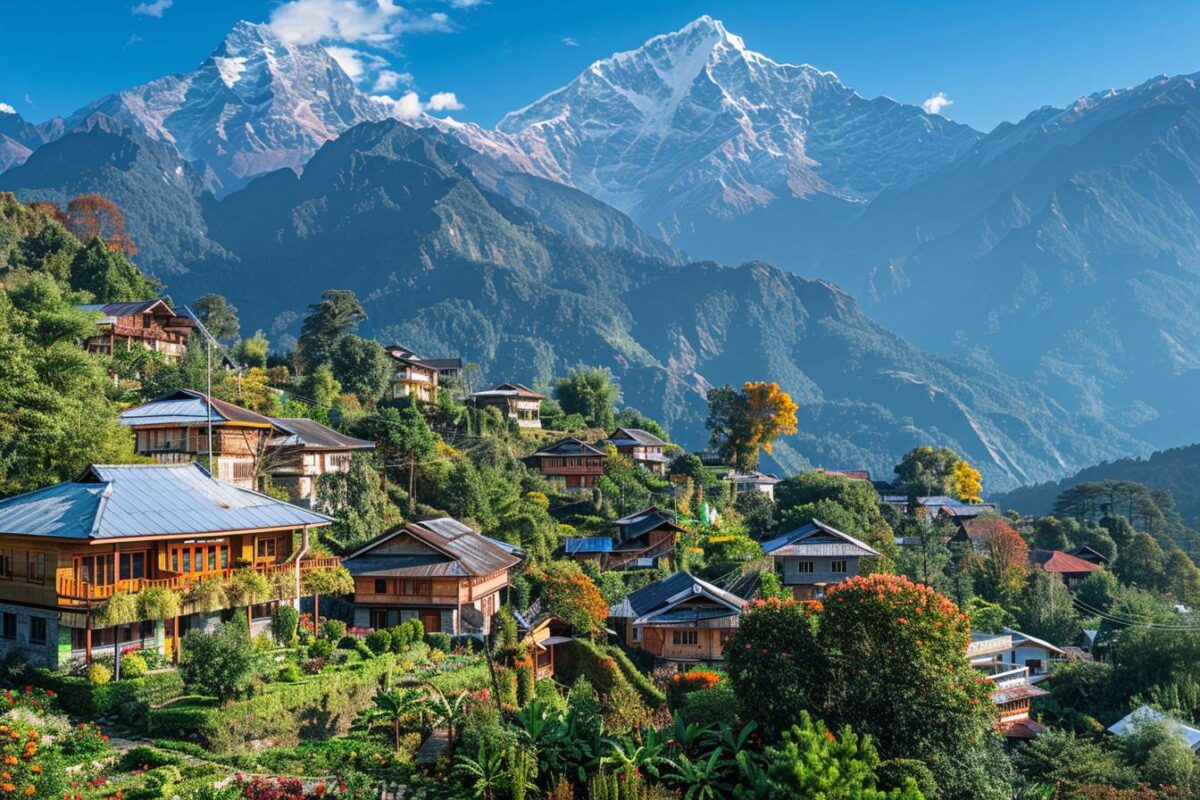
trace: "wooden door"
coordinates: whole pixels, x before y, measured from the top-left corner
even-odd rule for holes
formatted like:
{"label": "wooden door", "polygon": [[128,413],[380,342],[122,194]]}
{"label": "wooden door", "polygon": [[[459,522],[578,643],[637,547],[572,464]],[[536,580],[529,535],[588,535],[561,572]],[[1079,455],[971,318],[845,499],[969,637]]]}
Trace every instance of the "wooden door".
{"label": "wooden door", "polygon": [[437,611],[422,611],[420,615],[421,622],[425,632],[430,633],[441,632],[441,614]]}

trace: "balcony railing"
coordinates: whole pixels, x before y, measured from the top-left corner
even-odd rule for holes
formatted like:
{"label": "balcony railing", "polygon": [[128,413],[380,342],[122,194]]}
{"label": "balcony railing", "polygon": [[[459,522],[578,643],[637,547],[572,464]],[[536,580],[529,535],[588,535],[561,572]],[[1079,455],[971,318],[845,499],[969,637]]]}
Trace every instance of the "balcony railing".
{"label": "balcony railing", "polygon": [[[67,578],[59,578],[56,583],[59,601],[80,602],[104,600],[119,592],[136,592],[145,588],[160,587],[176,590],[182,590],[199,581],[211,579],[229,579],[234,572],[244,568],[231,567],[223,569],[186,573],[172,573],[162,578],[137,578],[120,580],[110,584],[99,584]],[[316,569],[340,566],[340,559],[335,557],[305,558],[300,563],[301,573]],[[253,567],[256,572],[267,576],[278,573],[293,573],[296,567],[295,561],[273,564],[260,564]]]}

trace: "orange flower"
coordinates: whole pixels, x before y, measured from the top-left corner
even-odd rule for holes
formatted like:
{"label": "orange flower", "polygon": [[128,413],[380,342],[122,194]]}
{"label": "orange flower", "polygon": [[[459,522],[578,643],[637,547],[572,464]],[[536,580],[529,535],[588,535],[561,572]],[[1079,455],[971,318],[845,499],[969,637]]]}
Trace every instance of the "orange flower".
{"label": "orange flower", "polygon": [[33,795],[35,792],[35,787],[32,785],[27,785],[23,791],[23,795],[27,797]]}

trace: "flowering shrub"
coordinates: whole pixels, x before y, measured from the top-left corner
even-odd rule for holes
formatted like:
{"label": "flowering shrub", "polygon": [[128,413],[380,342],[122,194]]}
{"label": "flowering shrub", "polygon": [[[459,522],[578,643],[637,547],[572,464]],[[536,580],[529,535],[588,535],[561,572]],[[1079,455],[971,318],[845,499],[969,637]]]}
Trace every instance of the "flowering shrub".
{"label": "flowering shrub", "polygon": [[668,683],[668,696],[670,704],[674,709],[682,706],[686,695],[694,691],[709,689],[717,686],[721,679],[720,674],[707,670],[696,669],[685,673],[674,673]]}
{"label": "flowering shrub", "polygon": [[309,674],[319,674],[326,665],[326,660],[323,658],[311,658],[301,661],[299,665],[302,670]]}
{"label": "flowering shrub", "polygon": [[371,796],[371,787],[365,786],[362,780],[354,780],[338,779],[336,783],[331,785],[324,782],[317,782],[309,791],[301,780],[295,778],[254,776],[248,780],[237,774],[234,785],[240,789],[245,800],[326,800],[330,798],[338,798],[342,800],[361,800]]}
{"label": "flowering shrub", "polygon": [[60,776],[55,774],[56,770],[46,770],[39,757],[39,733],[34,730],[20,731],[0,723],[0,792],[0,798],[50,797],[55,792]]}
{"label": "flowering shrub", "polygon": [[109,737],[104,734],[100,726],[93,722],[80,722],[71,729],[68,735],[63,738],[60,744],[60,748],[65,755],[77,758],[93,758],[105,752],[109,746]]}
{"label": "flowering shrub", "polygon": [[55,708],[56,696],[53,691],[34,687],[30,685],[26,685],[18,690],[8,689],[4,690],[2,703],[6,710],[18,708],[27,709],[40,716]]}

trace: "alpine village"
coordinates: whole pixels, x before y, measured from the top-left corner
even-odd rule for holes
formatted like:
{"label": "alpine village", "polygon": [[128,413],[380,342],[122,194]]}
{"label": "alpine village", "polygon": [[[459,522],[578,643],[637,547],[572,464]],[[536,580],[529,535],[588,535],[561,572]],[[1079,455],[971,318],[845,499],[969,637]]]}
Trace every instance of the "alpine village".
{"label": "alpine village", "polygon": [[[336,240],[344,259],[233,291],[251,267],[149,269],[183,226],[169,202],[151,214],[125,189],[40,196],[0,194],[0,800],[670,800],[1198,800],[1200,786],[1200,535],[1193,518],[1200,467],[1189,449],[1111,463],[1116,445],[1083,463],[1059,436],[1077,421],[1022,382],[1001,387],[1047,414],[1039,435],[1056,467],[1022,469],[1028,453],[996,435],[1007,399],[974,394],[989,410],[940,427],[915,421],[900,388],[840,407],[787,361],[745,356],[717,383],[699,374],[703,332],[662,373],[636,369],[645,341],[692,335],[672,320],[688,289],[646,284],[646,302],[616,312],[600,292],[583,301],[520,290],[544,264],[516,280],[448,264],[439,248],[470,225],[469,202],[540,232],[553,259],[603,282],[608,263],[467,180],[442,149],[385,120],[327,136],[301,180],[321,181],[346,140],[371,159],[413,159],[354,190],[420,198],[428,183],[461,181],[424,215],[454,217],[436,246],[420,240],[421,267],[367,294],[353,291],[355,229]],[[830,444],[826,462],[798,456],[797,441],[831,440],[838,426],[869,431],[889,395],[907,439],[863,434],[878,452]],[[546,348],[580,319],[608,317],[595,330],[622,355],[565,361]],[[666,274],[686,268],[670,248],[623,222],[592,216],[579,225],[600,225]],[[966,402],[925,385],[931,362],[912,348],[879,368],[934,404]],[[408,291],[441,313],[389,328],[367,320]],[[287,211],[319,243],[326,196]],[[997,446],[985,460],[954,446],[969,428]],[[265,189],[239,212],[243,226],[273,216]],[[841,320],[797,348],[843,348]],[[470,248],[508,247],[506,223],[495,222]],[[712,326],[751,327],[708,295]],[[119,136],[99,112],[70,136]],[[279,192],[299,179],[284,168],[254,183]],[[717,22],[704,18],[673,37],[716,26],[726,52],[741,52]],[[444,281],[467,300],[437,300],[422,281]],[[671,409],[685,393],[701,408],[694,425]],[[774,267],[755,263],[719,274],[772,278]],[[1079,437],[1132,441],[1081,424]],[[863,351],[837,349],[847,376]],[[746,333],[745,348],[785,347]],[[139,139],[138,160],[166,145]],[[960,370],[981,391],[989,373]],[[126,167],[115,149],[103,170]],[[691,272],[699,286],[716,264]]]}

